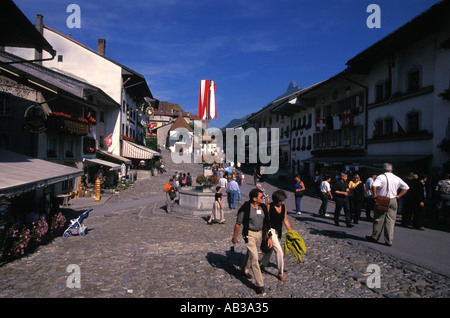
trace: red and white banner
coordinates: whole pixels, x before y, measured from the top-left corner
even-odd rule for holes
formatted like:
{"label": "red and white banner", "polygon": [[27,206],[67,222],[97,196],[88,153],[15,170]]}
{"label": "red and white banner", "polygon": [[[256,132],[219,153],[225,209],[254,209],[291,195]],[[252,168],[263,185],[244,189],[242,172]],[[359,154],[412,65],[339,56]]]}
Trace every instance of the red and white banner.
{"label": "red and white banner", "polygon": [[324,118],[317,118],[316,121],[316,131],[326,131],[327,129],[327,120]]}
{"label": "red and white banner", "polygon": [[199,112],[199,118],[203,120],[207,120],[217,118],[217,113],[215,97],[216,82],[209,80],[201,80],[200,85],[199,104],[198,108]]}
{"label": "red and white banner", "polygon": [[111,147],[112,143],[112,136],[113,134],[112,133],[104,139],[105,143],[107,147],[107,148]]}
{"label": "red and white banner", "polygon": [[342,123],[341,128],[352,128],[354,125],[354,114],[350,113],[351,114],[342,114],[341,117]]}

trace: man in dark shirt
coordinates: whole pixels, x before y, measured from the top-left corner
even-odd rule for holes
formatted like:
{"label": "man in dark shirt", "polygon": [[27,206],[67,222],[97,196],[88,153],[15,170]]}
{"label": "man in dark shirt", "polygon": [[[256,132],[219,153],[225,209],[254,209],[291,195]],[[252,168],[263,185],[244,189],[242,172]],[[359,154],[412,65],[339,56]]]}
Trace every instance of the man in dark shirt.
{"label": "man in dark shirt", "polygon": [[[238,211],[232,241],[233,245],[238,242],[238,234],[241,227],[242,227],[242,232],[247,248],[247,253],[242,264],[241,269],[243,276],[249,278],[253,277],[248,273],[251,266],[256,282],[256,292],[259,294],[264,294],[264,283],[259,264],[258,253],[262,239],[263,229],[269,230],[270,224],[267,208],[264,203],[263,193],[257,189],[252,189],[249,194],[249,201],[246,201]],[[271,234],[269,234],[269,248],[272,248],[272,243]]]}
{"label": "man in dark shirt", "polygon": [[354,227],[351,223],[350,207],[349,202],[348,194],[349,188],[347,180],[347,174],[341,173],[340,179],[335,183],[334,188],[335,209],[334,214],[334,222],[336,226],[339,226],[339,220],[340,212],[342,208],[344,209],[345,221],[347,227]]}

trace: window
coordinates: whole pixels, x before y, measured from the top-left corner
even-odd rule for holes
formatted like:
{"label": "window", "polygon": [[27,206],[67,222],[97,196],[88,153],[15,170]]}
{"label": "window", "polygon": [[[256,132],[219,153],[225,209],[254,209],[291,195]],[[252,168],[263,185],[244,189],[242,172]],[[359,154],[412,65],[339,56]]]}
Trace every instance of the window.
{"label": "window", "polygon": [[381,119],[377,119],[375,123],[375,129],[373,135],[375,136],[379,136],[383,135],[384,131],[384,127],[383,120]]}
{"label": "window", "polygon": [[391,97],[392,91],[392,86],[390,81],[385,81],[384,86],[384,98],[387,99]]}
{"label": "window", "polygon": [[320,147],[319,140],[319,134],[317,133],[313,135],[314,149],[316,149]]}
{"label": "window", "polygon": [[362,125],[361,125],[351,128],[351,145],[354,146],[362,146],[364,142],[364,138],[363,140],[364,134],[364,126]]}
{"label": "window", "polygon": [[331,105],[328,105],[324,107],[324,117],[328,117],[331,116]]}
{"label": "window", "polygon": [[57,158],[58,150],[58,146],[57,148],[58,142],[58,141],[57,137],[48,137],[47,140],[47,157],[50,158]]}
{"label": "window", "polygon": [[365,126],[361,125],[359,126],[358,127],[358,143],[361,147],[364,143],[364,127]]}
{"label": "window", "polygon": [[95,139],[87,137],[84,137],[83,140],[83,153],[87,155],[90,154],[94,154],[95,152],[96,147],[96,143]]}
{"label": "window", "polygon": [[408,90],[409,92],[414,91],[420,89],[421,83],[421,74],[420,69],[419,67],[415,67],[408,72]]}
{"label": "window", "polygon": [[407,129],[408,133],[418,132],[420,129],[420,116],[419,112],[415,111],[412,111],[407,114]]}
{"label": "window", "polygon": [[376,102],[380,102],[383,101],[384,97],[384,87],[383,83],[378,83],[376,86],[375,90],[376,96],[375,95]]}
{"label": "window", "polygon": [[337,131],[332,131],[331,134],[331,147],[336,147],[337,145],[338,134]]}
{"label": "window", "polygon": [[385,118],[385,129],[384,134],[389,136],[393,134],[393,119],[392,117],[389,117]]}
{"label": "window", "polygon": [[331,112],[332,116],[334,116],[338,115],[339,111],[338,113],[338,103],[333,103],[331,106]]}
{"label": "window", "polygon": [[342,129],[337,131],[337,147],[342,147],[344,143],[343,140],[343,131]]}
{"label": "window", "polygon": [[324,147],[326,148],[330,147],[331,143],[331,133],[329,130],[327,133],[326,131],[324,138],[325,138],[324,141]]}
{"label": "window", "polygon": [[73,139],[66,139],[64,145],[64,157],[67,159],[71,159],[75,158],[75,140]]}
{"label": "window", "polygon": [[63,55],[58,55],[57,60],[59,62],[63,62]]}
{"label": "window", "polygon": [[343,129],[343,134],[344,146],[350,146],[351,142],[351,128],[345,128],[347,129]]}
{"label": "window", "polygon": [[0,148],[7,149],[8,151],[10,143],[9,141],[10,139],[8,133],[0,133]]}
{"label": "window", "polygon": [[321,118],[321,108],[320,107],[315,109],[316,113],[316,118]]}
{"label": "window", "polygon": [[0,116],[9,116],[11,115],[11,111],[12,95],[8,93],[0,92]]}
{"label": "window", "polygon": [[354,110],[360,113],[362,113],[364,109],[364,93],[361,93],[361,94],[351,97],[351,110]]}
{"label": "window", "polygon": [[338,102],[338,112],[340,113],[344,113],[345,111],[345,102],[346,101],[342,100]]}

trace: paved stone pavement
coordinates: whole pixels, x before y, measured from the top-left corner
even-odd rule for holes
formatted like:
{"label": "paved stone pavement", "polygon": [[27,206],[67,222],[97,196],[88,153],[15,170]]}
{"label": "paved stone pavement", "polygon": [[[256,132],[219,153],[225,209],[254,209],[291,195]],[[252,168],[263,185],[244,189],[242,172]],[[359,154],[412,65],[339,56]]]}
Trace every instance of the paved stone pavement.
{"label": "paved stone pavement", "polygon": [[[239,269],[246,250],[241,234],[234,251],[230,250],[236,211],[226,211],[226,221],[224,225],[206,225],[206,218],[179,214],[167,214],[164,209],[164,198],[161,194],[161,190],[167,179],[175,170],[195,172],[200,171],[198,165],[169,166],[168,173],[137,181],[133,188],[121,191],[119,195],[105,196],[97,203],[83,199],[72,201],[71,210],[66,210],[67,214],[89,207],[95,208],[84,222],[89,228],[86,236],[57,237],[49,244],[39,247],[35,252],[0,267],[0,297],[113,297],[224,298],[331,298],[436,297],[441,298],[450,296],[448,278],[374,250],[362,244],[341,238],[331,237],[325,232],[297,219],[294,214],[289,215],[290,225],[303,237],[308,250],[300,265],[292,254],[284,255],[286,283],[275,278],[276,268],[274,256],[268,266],[269,274],[263,275],[267,294],[261,297],[255,294],[253,281],[241,277]],[[367,269],[372,263],[380,267],[380,285],[369,289],[367,282],[370,274]],[[71,264],[77,265],[80,275],[80,286],[71,287],[73,270]],[[314,203],[319,204],[317,199],[304,197]],[[252,182],[248,175],[246,182]]]}

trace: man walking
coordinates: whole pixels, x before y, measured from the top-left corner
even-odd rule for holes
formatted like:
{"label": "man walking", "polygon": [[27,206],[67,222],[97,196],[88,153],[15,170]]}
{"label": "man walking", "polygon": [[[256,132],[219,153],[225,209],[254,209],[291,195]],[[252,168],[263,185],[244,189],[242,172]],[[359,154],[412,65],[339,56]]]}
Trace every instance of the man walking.
{"label": "man walking", "polygon": [[171,178],[167,184],[165,185],[164,190],[166,197],[166,209],[167,213],[171,213],[172,211],[172,202],[174,199],[176,191],[173,185],[174,184],[174,180]]}
{"label": "man walking", "polygon": [[[378,242],[382,232],[384,229],[385,245],[388,246],[392,246],[393,240],[394,230],[398,206],[397,200],[403,196],[408,191],[409,187],[401,178],[393,174],[392,170],[393,170],[392,164],[388,163],[384,163],[384,169],[385,173],[376,178],[371,188],[373,196],[376,199],[378,195],[388,197],[390,198],[389,207],[387,212],[383,212],[376,209],[374,219],[372,235],[366,237],[367,240],[373,242]],[[399,194],[397,194],[399,189],[401,190]]]}
{"label": "man walking", "polygon": [[345,217],[346,226],[350,228],[354,226],[351,223],[351,218],[349,200],[348,196],[349,188],[347,181],[348,177],[346,173],[341,173],[340,179],[334,184],[335,193],[334,195],[335,201],[334,222],[336,226],[339,226],[339,218],[341,209],[343,208]]}
{"label": "man walking", "polygon": [[264,203],[263,193],[258,189],[252,189],[249,194],[249,201],[246,201],[238,211],[232,241],[235,245],[238,241],[237,237],[241,227],[243,227],[242,232],[247,249],[247,253],[244,259],[241,269],[243,276],[249,279],[253,277],[248,273],[251,266],[256,282],[256,291],[259,295],[264,293],[264,282],[259,264],[258,251],[260,247],[262,239],[263,229],[269,231],[269,248],[272,248],[272,241],[270,231],[270,222],[267,208]]}
{"label": "man walking", "polygon": [[236,201],[238,196],[239,190],[239,186],[237,182],[235,177],[234,176],[230,182],[229,182],[227,190],[231,197],[229,203],[229,208],[231,209],[235,209],[236,207]]}
{"label": "man walking", "polygon": [[[241,195],[242,181],[243,181],[241,176],[239,172],[237,173],[236,174],[236,182],[238,183],[239,189],[237,201],[241,201]],[[241,167],[239,166],[240,164],[238,163],[238,167]]]}

